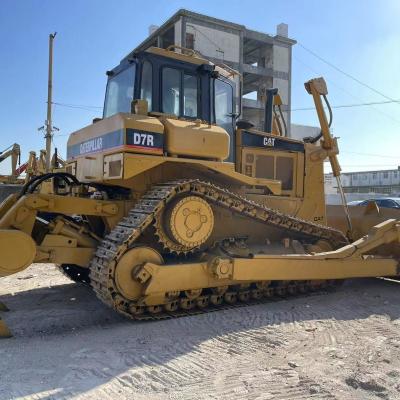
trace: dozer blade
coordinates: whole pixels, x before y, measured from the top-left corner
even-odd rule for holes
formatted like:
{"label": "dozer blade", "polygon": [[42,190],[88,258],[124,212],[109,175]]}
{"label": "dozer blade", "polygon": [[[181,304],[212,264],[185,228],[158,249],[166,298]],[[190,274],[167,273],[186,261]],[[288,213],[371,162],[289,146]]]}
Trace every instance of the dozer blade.
{"label": "dozer blade", "polygon": [[[372,227],[390,219],[400,220],[400,210],[398,209],[373,207],[374,202],[369,205],[371,206],[355,206],[349,207],[350,215],[353,228],[352,237],[353,240],[357,240],[367,234]],[[348,229],[343,207],[338,205],[328,205],[326,208],[327,213],[328,225],[340,230],[345,233]]]}
{"label": "dozer blade", "polygon": [[23,270],[29,266],[34,260],[36,253],[36,247],[35,243],[31,237],[22,231],[7,229],[0,230],[0,277],[8,276]]}
{"label": "dozer blade", "polygon": [[0,317],[0,338],[9,338],[13,336],[11,332],[4,321]]}

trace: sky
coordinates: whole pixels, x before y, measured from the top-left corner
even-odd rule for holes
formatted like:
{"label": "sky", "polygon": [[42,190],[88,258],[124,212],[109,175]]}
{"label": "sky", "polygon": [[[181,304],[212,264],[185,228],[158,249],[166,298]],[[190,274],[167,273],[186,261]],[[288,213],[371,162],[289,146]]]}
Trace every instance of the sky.
{"label": "sky", "polygon": [[[312,98],[305,92],[303,83],[313,77],[324,76],[327,81],[331,106],[336,106],[385,101],[389,98],[399,102],[371,106],[334,108],[332,131],[339,139],[340,154],[339,159],[344,172],[396,168],[400,165],[400,1],[392,0],[269,1],[207,0],[197,1],[155,0],[148,2],[129,0],[0,0],[0,145],[0,152],[16,141],[22,148],[22,162],[27,159],[29,151],[44,148],[43,132],[38,131],[46,118],[48,47],[48,35],[55,31],[53,102],[86,106],[78,108],[53,105],[53,123],[59,129],[54,136],[54,143],[64,157],[69,134],[91,123],[93,118],[101,116],[106,80],[105,71],[117,65],[122,58],[148,36],[148,27],[152,24],[160,25],[179,9],[183,8],[244,25],[251,29],[275,35],[277,23],[286,22],[289,26],[289,36],[299,42],[293,48],[292,85],[292,123],[318,126],[316,111],[295,109],[313,107]],[[5,173],[10,166],[9,160],[0,164],[0,172]],[[370,89],[338,71],[339,69],[375,90]]]}

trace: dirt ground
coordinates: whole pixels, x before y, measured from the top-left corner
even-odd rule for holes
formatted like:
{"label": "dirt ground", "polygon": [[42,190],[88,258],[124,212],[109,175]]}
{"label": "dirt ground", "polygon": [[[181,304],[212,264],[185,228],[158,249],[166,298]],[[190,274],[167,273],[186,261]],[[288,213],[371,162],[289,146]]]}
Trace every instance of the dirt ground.
{"label": "dirt ground", "polygon": [[326,293],[171,320],[137,323],[123,319],[98,301],[89,288],[69,282],[55,267],[37,264],[17,275],[0,280],[0,300],[8,305],[12,311],[0,314],[14,331],[14,338],[0,341],[0,399],[211,399],[400,399],[400,332],[399,283],[377,280],[348,281],[334,293]]}

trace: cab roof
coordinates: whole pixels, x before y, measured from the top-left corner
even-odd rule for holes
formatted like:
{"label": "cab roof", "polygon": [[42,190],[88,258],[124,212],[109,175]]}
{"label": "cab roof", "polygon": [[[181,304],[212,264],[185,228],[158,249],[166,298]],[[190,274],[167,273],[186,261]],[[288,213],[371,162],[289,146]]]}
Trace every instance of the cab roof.
{"label": "cab roof", "polygon": [[214,70],[219,72],[223,76],[228,79],[234,79],[235,76],[240,76],[239,72],[224,64],[215,64],[203,57],[198,53],[193,50],[182,48],[178,46],[173,45],[166,49],[153,46],[143,51],[135,53],[131,53],[128,58],[126,57],[122,59],[119,65],[115,67],[112,71],[115,72],[119,71],[121,67],[124,68],[123,65],[126,65],[127,62],[132,62],[132,58],[133,59],[144,53],[153,54],[157,56],[168,58],[183,62],[200,66],[201,65],[206,65],[211,66]]}

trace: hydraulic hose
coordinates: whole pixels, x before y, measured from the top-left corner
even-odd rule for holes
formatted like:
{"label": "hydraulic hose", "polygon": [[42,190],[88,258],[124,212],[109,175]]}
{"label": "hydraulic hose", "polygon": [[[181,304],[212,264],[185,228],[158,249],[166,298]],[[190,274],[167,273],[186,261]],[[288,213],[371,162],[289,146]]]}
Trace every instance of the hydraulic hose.
{"label": "hydraulic hose", "polygon": [[[325,103],[328,109],[329,115],[329,121],[328,125],[330,128],[333,120],[333,115],[331,107],[326,95],[324,94],[322,95]],[[322,131],[320,131],[320,132],[317,136],[313,137],[307,137],[303,138],[303,141],[307,143],[314,143],[318,141],[322,136]]]}

